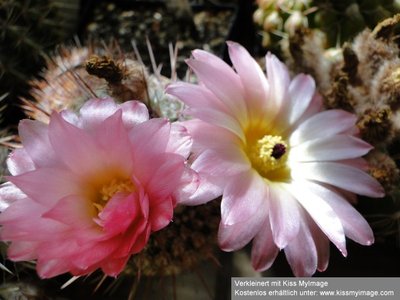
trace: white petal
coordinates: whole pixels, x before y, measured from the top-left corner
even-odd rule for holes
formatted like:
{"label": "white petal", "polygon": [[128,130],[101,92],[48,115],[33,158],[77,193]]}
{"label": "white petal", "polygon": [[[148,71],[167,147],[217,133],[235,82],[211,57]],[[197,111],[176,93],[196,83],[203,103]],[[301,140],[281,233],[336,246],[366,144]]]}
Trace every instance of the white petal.
{"label": "white petal", "polygon": [[334,135],[307,141],[291,148],[289,155],[289,160],[302,162],[313,161],[331,161],[349,159],[361,157],[367,153],[372,149],[372,146],[360,139],[351,136],[343,135]]}
{"label": "white petal", "polygon": [[352,114],[342,110],[328,110],[314,115],[299,125],[294,131],[290,137],[290,145],[295,146],[303,142],[310,140],[333,135],[345,132],[354,127],[356,120],[356,116]]}
{"label": "white petal", "polygon": [[313,98],[315,91],[315,81],[310,75],[300,74],[294,77],[289,86],[289,94],[291,105],[290,113],[289,118],[289,123],[294,124],[304,113],[308,108]]}
{"label": "white petal", "polygon": [[306,223],[301,223],[297,238],[296,238],[284,249],[287,260],[292,269],[295,276],[300,277],[309,277],[315,273],[318,263],[318,255],[317,250],[311,233]]}
{"label": "white petal", "polygon": [[315,194],[309,189],[306,181],[295,181],[287,185],[288,189],[292,194],[300,203],[310,215],[315,222],[320,228],[345,256],[347,255],[346,248],[346,243],[345,236],[341,222],[331,207],[322,200],[319,196]]}
{"label": "white petal", "polygon": [[367,222],[359,212],[339,194],[325,187],[315,183],[309,182],[307,184],[307,188],[326,202],[334,211],[340,219],[344,229],[345,234],[350,238],[355,241],[363,245],[371,245],[374,240],[374,236],[372,231],[370,227]]}
{"label": "white petal", "polygon": [[285,247],[293,238],[295,238],[298,232],[300,224],[300,218],[299,209],[297,201],[293,197],[283,186],[276,184],[270,186],[269,192],[270,192],[269,202],[270,208],[270,219],[273,236],[276,245],[281,249]]}
{"label": "white petal", "polygon": [[289,72],[286,66],[274,55],[268,53],[266,57],[266,64],[267,76],[270,88],[269,101],[270,101],[271,109],[278,108],[278,109],[282,107],[282,105],[288,105],[287,101],[287,97],[290,80]]}
{"label": "white petal", "polygon": [[384,191],[381,185],[373,178],[363,171],[351,166],[339,163],[329,162],[308,162],[306,163],[290,163],[291,174],[294,179],[306,179],[319,181],[325,183],[362,195],[373,197],[384,197]]}

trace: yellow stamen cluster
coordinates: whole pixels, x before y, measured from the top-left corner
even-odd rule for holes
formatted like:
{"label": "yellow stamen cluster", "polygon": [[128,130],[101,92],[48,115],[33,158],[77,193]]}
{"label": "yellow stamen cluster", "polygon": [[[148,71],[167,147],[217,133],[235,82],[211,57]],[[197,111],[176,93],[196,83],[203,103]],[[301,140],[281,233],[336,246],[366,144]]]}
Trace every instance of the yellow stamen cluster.
{"label": "yellow stamen cluster", "polygon": [[265,176],[268,172],[284,167],[286,163],[286,159],[287,145],[285,141],[279,136],[268,135],[264,135],[263,137],[257,140],[250,146],[248,150],[248,154],[253,166],[261,175]]}
{"label": "yellow stamen cluster", "polygon": [[115,194],[119,192],[128,193],[132,192],[134,189],[134,185],[131,180],[127,179],[114,179],[100,187],[98,197],[96,197],[96,199],[93,203],[94,207],[100,212],[104,207],[107,201],[109,201]]}

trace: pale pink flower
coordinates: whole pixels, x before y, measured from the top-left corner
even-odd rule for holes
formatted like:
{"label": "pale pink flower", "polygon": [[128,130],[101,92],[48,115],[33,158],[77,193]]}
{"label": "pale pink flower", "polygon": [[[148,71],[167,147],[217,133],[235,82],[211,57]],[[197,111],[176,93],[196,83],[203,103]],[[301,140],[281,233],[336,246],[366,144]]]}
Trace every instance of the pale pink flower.
{"label": "pale pink flower", "polygon": [[171,124],[163,119],[150,119],[146,107],[139,102],[131,101],[118,105],[110,99],[95,99],[86,103],[77,115],[69,111],[51,114],[49,125],[37,121],[27,120],[20,121],[19,130],[23,147],[12,152],[8,160],[8,168],[12,175],[0,189],[1,214],[0,219],[2,240],[11,242],[8,252],[9,258],[15,261],[37,260],[37,271],[43,279],[67,272],[77,275],[87,274],[100,267],[106,275],[116,276],[121,272],[130,256],[141,251],[148,241],[151,232],[157,231],[168,225],[172,218],[177,198],[194,178],[185,161],[190,154],[191,140],[185,128],[178,124]]}
{"label": "pale pink flower", "polygon": [[168,87],[167,92],[181,99],[188,107],[188,113],[195,118],[185,124],[194,139],[193,150],[196,157],[191,167],[198,172],[203,181],[197,193],[184,203],[193,205],[205,202],[222,192],[221,219],[219,231],[219,244],[224,251],[233,251],[241,248],[252,240],[252,262],[255,269],[261,271],[270,267],[280,249],[283,249],[295,276],[309,276],[317,270],[323,271],[327,268],[329,257],[329,239],[346,256],[346,236],[362,245],[370,245],[374,239],[372,231],[366,221],[348,202],[354,193],[374,197],[383,197],[383,190],[377,181],[365,173],[365,163],[361,157],[371,149],[370,145],[356,137],[355,116],[342,110],[321,111],[322,102],[315,90],[314,80],[309,75],[299,74],[291,80],[287,69],[275,56],[268,54],[266,58],[267,78],[256,62],[242,46],[232,42],[228,42],[229,52],[234,69],[215,56],[204,51],[196,50],[187,62],[197,75],[201,84],[178,83]]}

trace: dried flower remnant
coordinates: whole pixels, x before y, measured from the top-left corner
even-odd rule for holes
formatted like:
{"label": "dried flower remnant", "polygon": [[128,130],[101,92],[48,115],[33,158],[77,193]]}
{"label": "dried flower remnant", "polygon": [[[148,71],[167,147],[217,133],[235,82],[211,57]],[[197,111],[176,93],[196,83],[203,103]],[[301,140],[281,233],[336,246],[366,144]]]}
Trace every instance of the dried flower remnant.
{"label": "dried flower remnant", "polygon": [[[321,111],[322,104],[319,95],[315,93],[315,83],[311,77],[303,74],[298,75],[291,80],[287,68],[272,54],[266,56],[267,79],[259,66],[246,50],[236,43],[228,42],[228,48],[235,71],[218,58],[204,51],[196,50],[188,63],[200,80],[201,85],[182,83],[170,85],[167,90],[188,105],[188,113],[196,119],[184,122],[194,139],[193,150],[196,156],[192,166],[203,180],[197,193],[183,203],[196,204],[211,200],[217,193],[222,193],[221,212],[221,221],[218,234],[220,247],[226,251],[238,250],[253,239],[252,262],[255,270],[266,270],[271,266],[279,250],[283,248],[295,276],[311,276],[317,269],[322,271],[327,268],[329,257],[329,240],[333,242],[343,255],[347,255],[345,235],[363,245],[370,245],[374,239],[369,225],[349,203],[345,191],[373,197],[382,197],[384,193],[380,184],[364,172],[365,163],[361,157],[371,150],[371,146],[355,136],[356,116],[341,110]],[[207,193],[201,193],[202,187],[207,185]]]}
{"label": "dried flower remnant", "polygon": [[11,242],[8,252],[9,258],[14,261],[37,260],[37,272],[43,279],[67,272],[77,275],[89,274],[100,267],[106,275],[115,276],[122,271],[131,255],[140,252],[145,246],[151,233],[164,228],[171,221],[174,207],[179,197],[195,188],[196,179],[185,162],[190,152],[191,138],[180,124],[171,124],[163,119],[148,119],[148,111],[142,103],[131,101],[118,105],[111,99],[96,99],[85,102],[78,115],[68,110],[52,113],[48,125],[39,121],[25,120],[20,123],[19,130],[23,147],[13,151],[8,160],[8,169],[12,175],[0,189],[0,199],[2,206],[0,218],[2,240]]}
{"label": "dried flower remnant", "polygon": [[[64,109],[71,109],[77,112],[85,102],[94,97],[111,97],[120,102],[131,100],[139,100],[147,104],[147,90],[146,79],[147,75],[146,68],[134,59],[133,53],[128,53],[122,54],[112,47],[107,48],[92,46],[85,47],[70,47],[72,48],[61,47],[58,52],[58,55],[52,57],[47,60],[47,66],[40,76],[44,79],[38,79],[31,81],[31,94],[35,101],[23,99],[24,104],[23,107],[27,115],[37,120],[48,122],[49,116],[53,110],[60,111]],[[87,68],[101,77],[89,74],[86,68],[87,61],[92,59],[92,65]],[[95,61],[95,57],[103,57],[103,62]],[[104,63],[108,60],[108,64]],[[110,72],[112,69],[114,73]]]}

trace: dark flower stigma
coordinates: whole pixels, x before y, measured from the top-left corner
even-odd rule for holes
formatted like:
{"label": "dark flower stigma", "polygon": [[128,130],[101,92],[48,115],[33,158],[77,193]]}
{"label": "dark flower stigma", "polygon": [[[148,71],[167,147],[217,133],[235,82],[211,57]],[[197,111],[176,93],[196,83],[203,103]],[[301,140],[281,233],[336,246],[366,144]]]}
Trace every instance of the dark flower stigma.
{"label": "dark flower stigma", "polygon": [[279,143],[275,145],[272,150],[271,156],[275,158],[275,159],[279,159],[280,158],[286,153],[286,149],[285,145]]}

